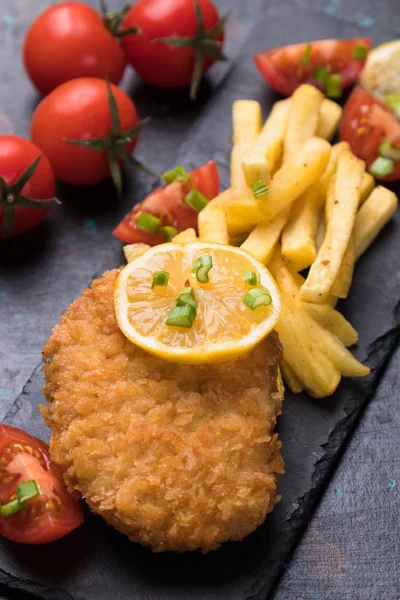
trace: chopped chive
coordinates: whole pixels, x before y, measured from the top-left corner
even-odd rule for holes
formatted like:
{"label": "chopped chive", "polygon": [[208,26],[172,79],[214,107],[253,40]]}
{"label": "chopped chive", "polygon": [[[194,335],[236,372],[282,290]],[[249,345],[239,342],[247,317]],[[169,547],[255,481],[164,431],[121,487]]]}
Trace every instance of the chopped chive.
{"label": "chopped chive", "polygon": [[137,224],[139,229],[143,230],[150,233],[156,233],[161,225],[161,220],[154,216],[147,213],[142,213],[139,218]]}
{"label": "chopped chive", "polygon": [[353,52],[353,58],[356,60],[365,60],[367,56],[369,49],[365,44],[358,44],[354,47]]}
{"label": "chopped chive", "polygon": [[16,491],[17,498],[20,503],[24,503],[32,498],[33,498],[41,494],[40,493],[37,484],[35,480],[31,480],[26,482],[21,483],[17,486]]}
{"label": "chopped chive", "polygon": [[203,255],[193,262],[191,272],[196,274],[197,280],[201,283],[209,283],[208,273],[213,265],[212,257],[209,255]]}
{"label": "chopped chive", "polygon": [[177,229],[175,227],[171,226],[164,226],[159,228],[159,232],[161,233],[163,237],[165,242],[171,242],[174,237],[179,233]]}
{"label": "chopped chive", "polygon": [[0,506],[0,515],[3,517],[7,518],[19,512],[25,508],[26,504],[20,502],[17,498],[4,505]]}
{"label": "chopped chive", "polygon": [[368,171],[374,176],[378,178],[383,178],[389,175],[393,172],[395,167],[395,163],[392,159],[380,156],[373,162]]}
{"label": "chopped chive", "polygon": [[253,286],[258,285],[260,281],[260,275],[257,273],[251,270],[245,270],[244,273],[244,277],[245,283],[246,283]]}
{"label": "chopped chive", "polygon": [[341,97],[342,93],[342,77],[338,74],[333,74],[328,76],[326,83],[326,95],[331,98],[337,98]]}
{"label": "chopped chive", "polygon": [[243,299],[244,304],[252,310],[253,310],[261,306],[268,306],[271,304],[272,300],[271,296],[262,288],[255,288],[246,293]]}
{"label": "chopped chive", "polygon": [[153,275],[152,285],[151,288],[167,286],[168,285],[169,277],[169,273],[165,271],[155,271]]}
{"label": "chopped chive", "polygon": [[400,119],[400,96],[392,95],[390,95],[385,97],[385,103],[391,108],[398,119]]}
{"label": "chopped chive", "polygon": [[393,146],[390,140],[386,140],[382,141],[379,147],[379,152],[380,156],[391,159],[392,160],[396,162],[400,162],[400,149]]}
{"label": "chopped chive", "polygon": [[190,177],[183,167],[182,166],[178,166],[173,169],[163,174],[162,177],[168,184],[173,182],[175,181],[190,182]]}
{"label": "chopped chive", "polygon": [[252,185],[252,190],[254,198],[257,199],[267,194],[268,194],[268,189],[264,182],[260,180],[258,181]]}
{"label": "chopped chive", "polygon": [[310,57],[312,48],[312,44],[311,43],[307,43],[305,47],[303,56],[301,62],[302,65],[304,66],[308,66],[310,62]]}
{"label": "chopped chive", "polygon": [[179,296],[176,301],[177,306],[183,306],[187,305],[191,306],[195,309],[199,308],[198,307],[198,304],[195,299],[194,296],[194,292],[192,287],[186,287],[183,291]]}
{"label": "chopped chive", "polygon": [[327,67],[323,66],[317,66],[314,71],[313,76],[314,80],[316,81],[322,85],[325,85],[327,81],[329,75],[329,71]]}
{"label": "chopped chive", "polygon": [[167,318],[166,323],[169,326],[173,326],[187,328],[191,328],[194,320],[196,316],[196,310],[191,306],[186,304],[182,306],[177,306],[171,310]]}
{"label": "chopped chive", "polygon": [[119,267],[116,267],[120,270],[122,270],[126,265],[126,264],[123,264],[119,265]]}
{"label": "chopped chive", "polygon": [[199,213],[207,206],[208,200],[199,192],[195,189],[192,189],[187,195],[185,199],[186,203]]}

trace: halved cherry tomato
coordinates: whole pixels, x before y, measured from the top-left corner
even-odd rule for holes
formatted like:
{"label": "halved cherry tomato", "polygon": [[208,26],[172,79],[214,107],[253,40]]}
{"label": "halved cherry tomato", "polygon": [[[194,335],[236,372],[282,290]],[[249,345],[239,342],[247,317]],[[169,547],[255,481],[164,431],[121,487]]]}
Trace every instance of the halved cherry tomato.
{"label": "halved cherry tomato", "polygon": [[[349,143],[355,155],[364,160],[368,170],[379,154],[379,146],[383,140],[390,140],[393,146],[400,148],[400,122],[393,113],[390,108],[360,87],[355,87],[344,108],[340,132],[341,139]],[[400,162],[396,162],[394,171],[389,175],[381,179],[389,181],[400,179]]]}
{"label": "halved cherry tomato", "polygon": [[[138,27],[140,31],[138,35],[127,35],[122,38],[122,45],[129,62],[143,79],[154,86],[165,88],[180,88],[188,86],[191,82],[195,71],[195,49],[201,56],[200,75],[206,72],[214,62],[222,57],[223,30],[221,25],[221,30],[207,39],[207,35],[219,22],[218,10],[210,0],[198,0],[204,23],[202,34],[196,15],[195,6],[196,0],[139,0],[131,8],[126,15],[121,28]],[[184,46],[172,42],[179,38],[187,42]]]}
{"label": "halved cherry tomato", "polygon": [[80,505],[67,490],[60,471],[56,466],[51,463],[47,444],[19,429],[6,425],[0,425],[0,504],[5,504],[14,499],[17,485],[25,481],[35,480],[39,489],[40,495],[28,501],[26,507],[21,511],[10,517],[0,517],[0,533],[5,537],[15,542],[30,544],[39,544],[51,542],[63,537],[81,524],[83,520],[83,513]]}
{"label": "halved cherry tomato", "polygon": [[[57,178],[68,183],[78,185],[91,185],[102,181],[111,175],[107,151],[70,144],[67,140],[87,141],[91,139],[107,138],[111,131],[112,121],[106,81],[94,78],[80,78],[62,84],[43,99],[34,112],[31,123],[31,138],[45,153],[53,167]],[[139,120],[135,106],[126,93],[111,83],[110,88],[115,98],[120,122],[121,140],[123,133],[137,125]],[[139,137],[136,135],[125,144],[115,145],[115,157],[124,148],[131,154]]]}
{"label": "halved cherry tomato", "polygon": [[[41,154],[40,149],[30,141],[14,135],[0,135],[0,176],[8,187],[0,187],[0,240],[4,237],[12,237],[29,231],[38,225],[45,217],[50,209],[47,201],[54,197],[55,191],[55,179],[52,167],[47,157],[42,155],[32,176],[19,193],[13,193],[13,184],[17,184],[18,180],[26,170]],[[27,206],[24,197],[31,200],[36,200],[35,206]],[[8,224],[4,217],[4,211],[10,212]],[[10,192],[14,198],[10,202]]]}
{"label": "halved cherry tomato", "polygon": [[197,221],[198,213],[186,203],[185,198],[191,188],[195,188],[210,201],[218,195],[220,187],[218,169],[215,161],[209,161],[208,163],[189,173],[192,183],[174,182],[155,190],[143,201],[137,205],[129,212],[112,233],[126,243],[145,243],[153,246],[165,241],[160,233],[149,233],[138,228],[138,219],[142,213],[148,213],[160,219],[163,226],[169,225],[175,227],[179,232],[189,228],[197,229]]}
{"label": "halved cherry tomato", "polygon": [[288,96],[303,83],[309,83],[324,91],[325,87],[315,79],[315,70],[318,66],[327,68],[330,74],[339,74],[341,78],[341,88],[344,89],[355,83],[365,63],[366,57],[362,59],[353,58],[353,54],[357,45],[369,50],[373,41],[369,38],[355,38],[346,40],[328,39],[290,45],[273,49],[254,55],[256,65],[264,79],[276,90],[284,95]]}
{"label": "halved cherry tomato", "polygon": [[81,77],[108,77],[112,83],[118,84],[124,72],[126,63],[123,50],[111,32],[106,28],[105,23],[99,14],[92,8],[81,2],[62,2],[50,7],[40,14],[30,27],[25,38],[23,53],[24,64],[30,78],[37,89],[43,94],[47,94],[64,82]]}

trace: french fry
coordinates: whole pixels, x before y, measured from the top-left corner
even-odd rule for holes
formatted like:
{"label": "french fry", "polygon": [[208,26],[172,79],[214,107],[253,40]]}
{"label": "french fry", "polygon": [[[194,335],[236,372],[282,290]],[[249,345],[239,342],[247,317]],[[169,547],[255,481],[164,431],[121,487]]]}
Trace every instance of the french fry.
{"label": "french fry", "polygon": [[230,202],[224,202],[224,207],[227,219],[228,229],[230,236],[236,236],[249,233],[254,227],[264,219],[259,202],[249,195],[250,196],[237,197],[233,197]]}
{"label": "french fry", "polygon": [[357,260],[363,254],[385,225],[391,218],[397,209],[398,203],[398,198],[393,192],[381,186],[377,186],[359,210],[355,220],[355,252]]}
{"label": "french fry", "polygon": [[229,244],[229,239],[226,214],[222,205],[212,200],[198,215],[198,221],[199,237],[201,241],[208,242],[215,242],[223,244]]}
{"label": "french fry", "polygon": [[126,245],[123,247],[123,251],[126,259],[128,263],[133,261],[137,256],[145,251],[150,248],[150,246],[146,244],[142,243],[135,243],[133,244]]}
{"label": "french fry", "polygon": [[259,135],[243,157],[242,164],[248,186],[250,186],[267,175],[274,173],[279,162],[282,153],[284,137],[286,130],[291,99],[287,99],[276,102]]}
{"label": "french fry", "polygon": [[291,211],[290,216],[282,234],[282,253],[292,269],[296,271],[300,271],[310,266],[315,260],[317,253],[315,237],[324,200],[324,196],[321,193],[320,186],[316,183],[303,193],[303,194],[295,203]]}
{"label": "french fry", "polygon": [[314,261],[325,234],[324,229],[321,241],[316,239],[320,221],[321,210],[327,194],[327,187],[336,169],[339,154],[350,146],[344,141],[332,147],[328,164],[325,171],[319,180],[312,185],[296,202],[292,210],[287,224],[284,229],[282,237],[282,253],[290,265],[292,270],[300,271],[310,266]]}
{"label": "french fry", "polygon": [[361,206],[371,194],[375,186],[375,181],[373,176],[369,173],[365,171],[362,181],[360,189],[360,195],[359,206]]}
{"label": "french fry", "polygon": [[231,154],[231,187],[235,193],[239,194],[247,190],[247,185],[242,167],[242,158],[250,148],[252,144],[261,130],[262,120],[261,106],[258,102],[251,100],[238,100],[233,103],[232,111],[233,129],[233,146]]}
{"label": "french fry", "polygon": [[315,87],[307,84],[303,84],[298,87],[291,96],[289,114],[286,132],[284,142],[284,164],[287,162],[291,163],[302,149],[305,143],[313,137],[316,133],[321,106],[325,96]]}
{"label": "french fry", "polygon": [[191,242],[196,241],[197,237],[196,231],[192,228],[189,228],[179,233],[174,237],[172,241],[174,242],[181,243],[187,243]]}
{"label": "french fry", "polygon": [[280,362],[280,368],[284,381],[289,388],[293,393],[300,393],[304,388],[300,380],[297,376],[293,370],[283,357]]}
{"label": "french fry", "polygon": [[242,160],[244,156],[252,146],[251,142],[244,141],[246,142],[237,142],[233,147],[231,152],[230,169],[230,180],[231,188],[236,195],[247,192],[248,187],[242,165]]}
{"label": "french fry", "polygon": [[328,163],[330,151],[330,144],[324,140],[317,138],[311,138],[304,146],[301,153],[298,153],[292,162],[285,163],[279,171],[273,177],[268,194],[259,199],[260,206],[264,214],[264,220],[269,220],[291,206],[293,202],[305,192],[323,173]]}
{"label": "french fry", "polygon": [[355,239],[354,230],[353,230],[347,247],[342,260],[339,271],[330,291],[330,294],[338,298],[347,298],[350,289],[354,271],[355,259]]}
{"label": "french fry", "polygon": [[261,262],[267,266],[272,257],[274,252],[282,230],[286,222],[288,215],[288,210],[279,214],[269,221],[263,222],[256,226],[240,247],[251,254]]}
{"label": "french fry", "polygon": [[261,106],[257,101],[249,100],[238,100],[233,103],[232,109],[233,131],[233,144],[240,142],[253,142],[261,130],[262,120]]}
{"label": "french fry", "polygon": [[329,141],[332,139],[335,133],[342,114],[342,109],[339,104],[329,99],[325,98],[321,105],[316,133],[315,135]]}
{"label": "french fry", "polygon": [[275,278],[282,295],[283,302],[292,313],[297,315],[298,320],[306,330],[310,338],[333,363],[343,376],[348,376],[359,377],[368,375],[371,371],[368,367],[359,362],[331,332],[323,327],[320,323],[309,316],[303,308],[303,303],[293,297],[293,292],[297,286],[289,271],[275,255],[270,267],[271,272]]}
{"label": "french fry", "polygon": [[[358,340],[358,333],[351,324],[347,321],[343,315],[329,304],[321,304],[321,305],[303,302],[302,306],[310,316],[317,320],[322,325],[328,329],[347,347],[354,345]],[[299,291],[305,280],[303,276],[298,273],[292,272],[292,280],[294,284],[291,289],[293,298],[296,298]]]}
{"label": "french fry", "polygon": [[364,163],[347,151],[341,153],[339,157],[333,192],[334,198],[331,214],[327,224],[327,229],[325,237],[316,259],[312,265],[305,283],[302,287],[299,294],[301,300],[321,304],[325,303],[329,297],[331,288],[338,274],[342,260],[350,239],[353,230],[359,199],[359,191],[365,167]]}
{"label": "french fry", "polygon": [[282,307],[281,316],[275,328],[279,336],[284,348],[283,353],[283,358],[290,366],[310,394],[317,398],[321,398],[331,395],[337,387],[340,381],[341,377],[339,372],[333,364],[310,338],[307,329],[299,319],[297,315],[291,312],[287,307],[284,301]]}

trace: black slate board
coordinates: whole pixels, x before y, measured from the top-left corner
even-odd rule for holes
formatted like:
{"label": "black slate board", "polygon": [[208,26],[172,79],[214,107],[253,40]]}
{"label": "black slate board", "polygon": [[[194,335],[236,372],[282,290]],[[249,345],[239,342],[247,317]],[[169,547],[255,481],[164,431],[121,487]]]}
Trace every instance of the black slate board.
{"label": "black slate board", "polygon": [[[335,395],[328,400],[312,400],[307,395],[287,396],[279,425],[287,471],[280,484],[282,499],[263,526],[241,543],[226,544],[219,550],[204,556],[197,553],[182,555],[167,554],[157,555],[129,541],[104,523],[99,517],[88,514],[83,526],[65,539],[46,547],[31,549],[0,541],[0,584],[30,592],[41,598],[84,600],[134,597],[138,600],[218,599],[235,600],[261,600],[271,591],[285,558],[293,547],[314,506],[333,467],[343,444],[361,411],[373,394],[400,333],[400,318],[398,307],[400,280],[395,270],[400,250],[398,231],[400,218],[398,216],[357,266],[351,297],[343,306],[343,311],[361,334],[356,354],[373,368],[371,376],[364,380],[343,382]],[[200,118],[179,151],[179,162],[198,164],[215,156],[222,169],[224,184],[228,178],[228,152],[231,134],[230,109],[233,99],[250,97],[261,101],[266,114],[275,97],[262,83],[252,65],[250,54],[260,48],[321,37],[349,37],[363,33],[357,26],[291,5],[276,2],[259,4],[263,10],[225,84],[207,104]],[[5,422],[23,427],[40,437],[48,437],[37,408],[41,399],[42,374],[39,366],[8,414]],[[103,253],[101,262],[104,268],[117,264],[118,247],[114,247]],[[387,39],[384,33],[374,30],[375,44]]]}

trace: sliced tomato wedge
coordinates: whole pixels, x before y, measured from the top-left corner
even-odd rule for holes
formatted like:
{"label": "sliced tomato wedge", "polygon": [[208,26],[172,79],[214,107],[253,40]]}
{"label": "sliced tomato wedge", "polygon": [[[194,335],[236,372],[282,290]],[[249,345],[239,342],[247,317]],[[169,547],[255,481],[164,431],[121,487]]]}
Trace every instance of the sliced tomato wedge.
{"label": "sliced tomato wedge", "polygon": [[[355,155],[365,161],[368,170],[379,154],[379,147],[382,141],[389,140],[395,148],[400,149],[400,122],[390,108],[360,87],[356,87],[351,94],[344,108],[341,125],[340,134],[341,139],[349,143]],[[400,162],[396,162],[394,171],[390,175],[379,179],[390,181],[400,179]]]}
{"label": "sliced tomato wedge", "polygon": [[16,487],[23,482],[35,480],[41,494],[27,501],[26,506],[23,510],[9,517],[0,517],[0,533],[9,540],[27,544],[41,544],[51,542],[63,537],[80,525],[83,520],[83,511],[77,500],[68,492],[59,469],[51,463],[47,444],[19,429],[6,425],[0,425],[0,504],[6,504],[16,497]]}
{"label": "sliced tomato wedge", "polygon": [[218,195],[220,187],[218,168],[214,160],[189,173],[191,183],[174,182],[157,189],[144,200],[133,208],[113,231],[114,235],[126,243],[145,243],[152,246],[163,243],[164,239],[160,233],[149,233],[138,228],[138,219],[142,213],[148,213],[160,219],[163,226],[174,226],[179,232],[189,228],[197,229],[197,221],[198,213],[186,203],[185,199],[191,188],[195,188],[210,201]]}
{"label": "sliced tomato wedge", "polygon": [[311,42],[290,45],[273,49],[254,55],[255,64],[263,77],[275,90],[286,96],[291,95],[301,84],[309,83],[325,92],[325,87],[314,78],[316,67],[326,67],[330,74],[339,74],[341,78],[341,87],[344,89],[355,83],[365,63],[366,58],[358,59],[352,57],[356,47],[361,46],[369,50],[373,41],[369,38],[344,39],[346,40],[331,39],[319,40]]}

